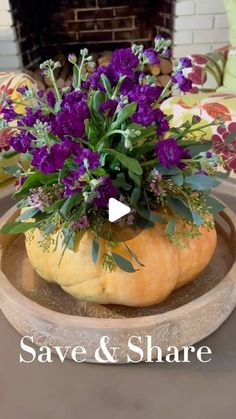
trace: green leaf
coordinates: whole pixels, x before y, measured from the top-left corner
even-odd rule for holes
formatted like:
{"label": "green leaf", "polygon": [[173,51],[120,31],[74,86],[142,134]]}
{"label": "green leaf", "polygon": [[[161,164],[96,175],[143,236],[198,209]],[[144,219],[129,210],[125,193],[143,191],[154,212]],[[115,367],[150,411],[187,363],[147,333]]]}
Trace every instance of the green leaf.
{"label": "green leaf", "polygon": [[124,244],[126,248],[135,261],[141,266],[144,267],[145,265],[141,262],[140,261],[137,256],[128,245],[124,242]]}
{"label": "green leaf", "polygon": [[44,229],[44,233],[47,234],[51,234],[55,232],[53,231],[55,231],[57,227],[53,222],[49,221],[50,222],[47,222]]}
{"label": "green leaf", "polygon": [[120,127],[121,124],[131,116],[133,115],[136,110],[137,106],[137,103],[133,102],[124,107],[118,114],[116,119],[112,124],[110,130],[111,131],[112,131]]}
{"label": "green leaf", "polygon": [[84,213],[85,211],[85,205],[83,202],[75,211],[71,217],[70,216],[70,220],[79,220]]}
{"label": "green leaf", "polygon": [[15,192],[13,196],[16,197],[20,196],[26,193],[29,189],[37,187],[41,185],[47,184],[48,185],[59,182],[58,181],[58,173],[54,173],[47,175],[44,174],[38,171],[35,171],[34,173],[27,177],[27,178],[19,190]]}
{"label": "green leaf", "polygon": [[92,98],[92,113],[95,118],[100,121],[103,121],[104,119],[103,115],[100,111],[100,105],[104,98],[102,92],[98,90],[98,91],[95,92]]}
{"label": "green leaf", "polygon": [[174,214],[177,214],[183,216],[186,220],[193,221],[193,216],[191,211],[187,204],[182,200],[169,196],[167,198],[167,203],[169,207]]}
{"label": "green leaf", "polygon": [[92,260],[94,264],[97,262],[99,251],[99,246],[100,248],[99,242],[97,238],[94,238],[92,244]]}
{"label": "green leaf", "polygon": [[3,167],[2,166],[2,170],[6,173],[12,176],[15,176],[18,171],[19,173],[20,168],[16,165],[11,165]]}
{"label": "green leaf", "polygon": [[162,224],[166,224],[166,220],[160,215],[154,212],[150,211],[149,211],[145,208],[141,207],[137,207],[137,211],[140,216],[144,219],[152,223],[152,225],[158,222]]}
{"label": "green leaf", "polygon": [[114,261],[118,266],[119,267],[126,272],[131,273],[133,273],[137,271],[133,266],[131,262],[122,256],[116,253],[113,253],[112,251],[112,256]]}
{"label": "green leaf", "polygon": [[177,167],[175,167],[168,169],[164,167],[159,164],[156,164],[155,167],[162,175],[166,176],[170,176],[177,175],[181,173],[181,170]]}
{"label": "green leaf", "polygon": [[173,236],[174,232],[175,232],[176,224],[176,219],[171,219],[168,223],[166,229],[166,234],[169,236]]}
{"label": "green leaf", "polygon": [[172,177],[173,182],[178,186],[182,186],[184,182],[184,178],[183,174],[179,173],[181,174],[176,175]]}
{"label": "green leaf", "polygon": [[131,194],[130,203],[132,204],[130,205],[135,207],[136,206],[141,194],[141,189],[138,187],[134,187],[132,192]]}
{"label": "green leaf", "polygon": [[199,226],[203,224],[203,220],[202,219],[198,213],[194,211],[192,211],[193,220],[195,224]]}
{"label": "green leaf", "polygon": [[132,185],[126,182],[126,179],[124,173],[119,173],[116,178],[112,181],[113,185],[117,187],[117,188],[121,188],[125,190],[125,191],[129,191],[132,187]]}
{"label": "green leaf", "polygon": [[186,148],[190,151],[191,155],[193,158],[197,156],[201,153],[205,152],[212,148],[212,142],[210,141],[204,144],[198,144],[192,145]]}
{"label": "green leaf", "polygon": [[217,186],[221,183],[214,178],[210,176],[205,175],[193,174],[195,175],[186,176],[185,179],[185,183],[189,185],[193,190],[200,191],[205,191]]}
{"label": "green leaf", "polygon": [[30,223],[16,222],[12,222],[14,223],[10,223],[6,224],[1,228],[0,233],[9,234],[17,234],[28,231],[29,229],[38,227],[37,226],[37,224],[32,222]]}
{"label": "green leaf", "polygon": [[33,216],[39,212],[39,209],[37,208],[29,208],[29,209],[25,211],[16,218],[16,221],[21,221],[26,220],[30,218],[35,217]]}
{"label": "green leaf", "polygon": [[109,80],[105,74],[103,74],[105,73],[101,74],[101,79],[103,84],[106,91],[110,98],[112,95],[112,91],[111,84]]}
{"label": "green leaf", "polygon": [[67,220],[71,217],[68,216],[71,214],[69,214],[73,207],[81,202],[82,198],[80,193],[78,193],[68,198],[67,199],[60,209],[60,213],[62,217],[66,220]]}
{"label": "green leaf", "polygon": [[13,157],[18,156],[16,155],[20,154],[15,151],[4,151],[6,152],[2,152],[1,155],[4,159],[11,159]]}
{"label": "green leaf", "polygon": [[112,149],[105,149],[106,152],[113,155],[126,167],[131,171],[138,175],[141,175],[143,172],[143,170],[141,166],[137,160],[124,154],[118,152]]}
{"label": "green leaf", "polygon": [[222,211],[225,207],[225,205],[224,205],[215,198],[212,196],[206,195],[206,204],[209,211],[213,215],[218,213]]}

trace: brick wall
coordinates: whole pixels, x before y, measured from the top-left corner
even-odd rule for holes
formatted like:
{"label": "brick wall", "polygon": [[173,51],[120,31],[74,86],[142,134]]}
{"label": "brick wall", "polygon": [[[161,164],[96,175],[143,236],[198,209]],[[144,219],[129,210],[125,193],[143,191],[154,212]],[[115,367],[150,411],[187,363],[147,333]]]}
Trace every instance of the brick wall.
{"label": "brick wall", "polygon": [[17,40],[16,32],[13,26],[13,22],[12,15],[10,9],[9,0],[0,0],[0,70],[16,69],[20,68],[22,64],[20,52]]}
{"label": "brick wall", "polygon": [[173,53],[176,58],[182,55],[201,52],[205,53],[217,48],[225,45],[228,41],[228,24],[223,2],[223,0],[176,0],[174,7],[174,14]]}
{"label": "brick wall", "polygon": [[148,46],[155,35],[159,33],[173,38],[173,55],[177,57],[183,55],[200,52],[204,53],[226,44],[228,39],[228,26],[223,4],[223,0],[83,0],[0,0],[0,70],[21,68],[22,64],[26,67],[36,65],[43,59],[51,57],[59,53],[78,52],[80,48],[86,46],[92,51],[98,52],[102,50],[128,46],[133,42],[141,42]]}

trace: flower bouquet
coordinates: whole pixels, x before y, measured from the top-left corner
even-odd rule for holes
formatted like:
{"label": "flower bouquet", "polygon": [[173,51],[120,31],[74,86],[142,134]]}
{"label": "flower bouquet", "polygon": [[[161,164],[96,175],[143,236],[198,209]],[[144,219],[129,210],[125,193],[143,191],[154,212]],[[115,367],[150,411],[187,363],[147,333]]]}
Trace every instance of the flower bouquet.
{"label": "flower bouquet", "polygon": [[[85,68],[92,60],[86,49],[81,50],[79,59],[74,55],[68,55],[73,67],[73,81],[71,86],[59,90],[55,82],[54,71],[61,63],[49,60],[41,64],[42,73],[52,81],[55,91],[47,94],[21,86],[22,103],[31,100],[31,105],[26,107],[26,113],[22,116],[15,112],[12,101],[6,98],[2,113],[1,126],[5,128],[9,122],[15,126],[15,131],[11,138],[11,147],[22,156],[19,163],[8,168],[17,178],[17,188],[14,197],[20,200],[17,205],[21,212],[15,221],[2,227],[2,232],[12,234],[25,233],[27,254],[32,265],[42,278],[59,284],[65,291],[78,298],[103,303],[113,303],[134,306],[144,306],[160,302],[174,290],[191,280],[207,265],[215,249],[216,239],[213,217],[223,206],[210,195],[211,188],[218,186],[217,167],[221,160],[212,149],[212,141],[205,138],[204,126],[198,116],[178,127],[171,127],[171,117],[167,117],[160,109],[161,102],[177,88],[184,92],[191,91],[192,85],[186,75],[191,69],[191,60],[185,57],[177,63],[171,79],[165,88],[158,85],[155,78],[146,72],[148,63],[158,63],[161,56],[166,56],[169,52],[170,41],[157,37],[153,48],[145,49],[140,45],[114,51],[111,63],[96,69],[92,75],[86,74]],[[108,205],[111,198],[118,200],[131,208],[129,214],[112,224],[108,219]],[[29,169],[24,169],[24,160],[30,163]],[[226,140],[231,142],[232,135]]]}

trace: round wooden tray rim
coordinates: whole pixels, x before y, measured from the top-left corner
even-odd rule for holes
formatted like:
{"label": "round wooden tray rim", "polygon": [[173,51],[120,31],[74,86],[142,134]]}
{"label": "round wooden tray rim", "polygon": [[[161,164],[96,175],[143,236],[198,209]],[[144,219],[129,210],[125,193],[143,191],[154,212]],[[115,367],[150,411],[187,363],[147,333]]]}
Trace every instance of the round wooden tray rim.
{"label": "round wooden tray rim", "polygon": [[[120,319],[87,317],[60,313],[39,305],[22,294],[9,282],[5,275],[1,272],[1,278],[0,287],[15,304],[24,306],[24,308],[29,310],[33,309],[35,314],[39,315],[41,319],[48,322],[50,315],[50,322],[58,322],[62,325],[66,326],[69,323],[80,327],[93,329],[99,327],[100,329],[123,328],[128,329],[126,328],[148,327],[165,322],[169,322],[175,319],[179,315],[186,315],[202,308],[207,304],[216,300],[216,293],[220,293],[221,289],[224,288],[227,282],[232,283],[232,287],[236,281],[236,263],[234,262],[229,271],[222,281],[203,295],[188,303],[182,306],[161,314],[142,316],[138,317],[138,325],[136,317]],[[236,251],[236,215],[228,208],[223,211],[224,217],[230,223],[234,230],[234,248]],[[17,210],[15,206],[2,217],[0,227],[10,220],[9,219],[13,218]],[[0,250],[0,259],[1,257],[1,248]]]}

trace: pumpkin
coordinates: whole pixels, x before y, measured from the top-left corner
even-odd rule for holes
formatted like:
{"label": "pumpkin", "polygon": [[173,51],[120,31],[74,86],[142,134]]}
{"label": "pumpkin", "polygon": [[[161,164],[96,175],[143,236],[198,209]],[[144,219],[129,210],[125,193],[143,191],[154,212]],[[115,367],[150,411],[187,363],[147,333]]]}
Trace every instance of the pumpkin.
{"label": "pumpkin", "polygon": [[[165,233],[163,225],[157,223],[153,228],[143,230],[139,235],[129,240],[128,245],[145,266],[141,267],[132,263],[138,270],[133,273],[126,273],[117,266],[110,272],[102,268],[102,260],[106,240],[100,239],[100,247],[97,262],[93,263],[91,255],[93,235],[88,229],[75,244],[73,251],[68,249],[63,252],[62,237],[59,233],[52,235],[53,239],[58,241],[55,250],[55,244],[51,243],[47,251],[43,251],[42,246],[40,246],[41,234],[38,229],[34,229],[32,234],[29,230],[26,234],[26,248],[29,259],[33,267],[39,275],[47,281],[59,284],[66,292],[79,299],[104,304],[119,304],[129,306],[147,306],[161,302],[174,290],[194,279],[208,264],[216,247],[216,232],[214,228],[209,230],[200,226],[200,236],[188,240],[185,247],[180,247],[170,242]],[[123,244],[119,243],[114,251],[130,260],[130,255]],[[181,225],[182,230],[189,227],[185,225]]]}

